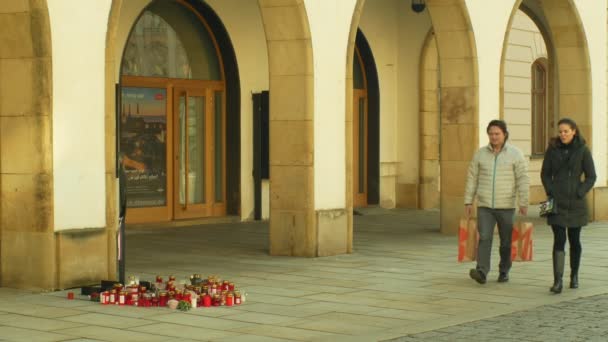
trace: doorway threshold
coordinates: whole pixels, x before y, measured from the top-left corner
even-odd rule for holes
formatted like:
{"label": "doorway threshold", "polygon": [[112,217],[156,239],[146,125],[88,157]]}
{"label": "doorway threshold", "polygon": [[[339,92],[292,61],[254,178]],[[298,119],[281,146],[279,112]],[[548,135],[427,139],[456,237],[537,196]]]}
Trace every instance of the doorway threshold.
{"label": "doorway threshold", "polygon": [[177,228],[195,226],[204,225],[219,224],[240,223],[241,221],[240,216],[224,216],[220,217],[209,217],[193,219],[188,219],[176,220],[164,222],[147,223],[133,224],[127,224],[125,229],[129,230],[134,229],[134,230],[149,229],[160,229]]}

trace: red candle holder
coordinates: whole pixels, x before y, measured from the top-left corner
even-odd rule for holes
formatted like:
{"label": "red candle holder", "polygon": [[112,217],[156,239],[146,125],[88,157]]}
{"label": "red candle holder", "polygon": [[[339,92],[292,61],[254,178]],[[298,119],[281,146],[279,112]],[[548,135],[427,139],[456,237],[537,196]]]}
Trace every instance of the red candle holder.
{"label": "red candle holder", "polygon": [[208,307],[212,306],[212,298],[209,294],[205,294],[203,297],[203,307]]}
{"label": "red candle holder", "polygon": [[232,294],[230,293],[229,292],[226,296],[226,306],[233,306],[234,302],[234,298]]}
{"label": "red candle holder", "polygon": [[166,307],[167,305],[168,300],[168,296],[164,295],[166,296],[161,296],[159,297],[159,301],[158,303],[159,307]]}

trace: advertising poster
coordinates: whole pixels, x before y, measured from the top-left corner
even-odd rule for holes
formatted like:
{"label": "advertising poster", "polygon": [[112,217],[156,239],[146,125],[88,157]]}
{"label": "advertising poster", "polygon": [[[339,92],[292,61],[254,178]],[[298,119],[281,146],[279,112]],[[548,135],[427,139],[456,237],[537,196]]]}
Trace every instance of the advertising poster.
{"label": "advertising poster", "polygon": [[127,180],[127,206],[133,208],[166,206],[167,187],[166,150],[167,125],[166,112],[166,89],[159,88],[123,87],[122,92],[121,125],[120,132],[120,152],[123,158],[123,163]]}

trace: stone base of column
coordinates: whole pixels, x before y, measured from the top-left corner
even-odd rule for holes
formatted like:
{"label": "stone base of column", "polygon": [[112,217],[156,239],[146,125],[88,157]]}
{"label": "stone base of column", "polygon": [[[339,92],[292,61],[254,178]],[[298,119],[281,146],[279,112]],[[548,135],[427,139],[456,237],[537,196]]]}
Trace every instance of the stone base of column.
{"label": "stone base of column", "polygon": [[294,256],[313,257],[345,254],[349,252],[349,245],[352,250],[352,233],[349,234],[348,210],[344,209],[330,209],[332,210],[302,211],[276,210],[271,213],[270,228],[270,254],[277,256]]}
{"label": "stone base of column", "polygon": [[451,235],[456,235],[458,232],[458,228],[460,219],[464,214],[464,200],[463,196],[450,196],[446,194],[442,194],[441,197],[440,220],[440,230],[442,234]]}
{"label": "stone base of column", "polygon": [[348,221],[348,214],[346,209],[334,209],[330,210],[316,210],[316,219],[318,235],[317,248],[317,256],[328,256],[348,253],[348,246],[352,245],[348,240],[349,236]]}

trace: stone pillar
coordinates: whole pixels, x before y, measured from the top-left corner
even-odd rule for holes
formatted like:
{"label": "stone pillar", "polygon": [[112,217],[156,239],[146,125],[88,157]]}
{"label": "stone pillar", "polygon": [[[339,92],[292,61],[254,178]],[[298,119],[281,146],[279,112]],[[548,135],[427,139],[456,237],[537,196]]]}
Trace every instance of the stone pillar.
{"label": "stone pillar", "polygon": [[0,286],[23,288],[53,289],[55,282],[55,244],[53,232],[53,194],[51,114],[51,48],[49,19],[45,1],[2,1],[0,5],[0,21],[4,26],[0,27],[0,182],[2,206],[0,232]]}
{"label": "stone pillar", "polygon": [[[335,83],[345,85],[345,74],[341,73],[349,39],[348,30],[355,1],[335,3],[312,1],[271,1],[259,0],[268,46],[270,81],[270,254],[313,257],[345,253],[352,249],[352,223],[348,223],[353,210],[347,208],[344,197],[347,191],[345,144],[347,137],[344,100],[342,90]],[[341,19],[348,19],[348,24],[344,28]],[[313,45],[318,47],[313,61]],[[343,8],[349,8],[350,14],[344,14]]]}
{"label": "stone pillar", "polygon": [[439,122],[440,115],[438,105],[438,78],[439,74],[438,55],[434,33],[432,30],[428,35],[423,48],[421,64],[420,91],[420,132],[421,136],[420,143],[421,148],[420,153],[421,159],[420,163],[419,194],[419,199],[418,208],[423,209],[439,208],[439,186]]}
{"label": "stone pillar", "polygon": [[117,192],[118,182],[116,176],[116,134],[119,134],[116,130],[116,96],[115,85],[119,82],[117,73],[116,72],[121,62],[117,57],[116,49],[122,49],[122,46],[117,46],[117,33],[120,21],[121,10],[123,7],[123,0],[113,0],[109,16],[106,42],[105,61],[105,123],[106,127],[105,140],[105,144],[106,148],[105,153],[106,158],[105,162],[106,192],[106,218],[107,228],[104,233],[106,235],[102,238],[106,239],[107,279],[115,279],[117,276],[117,264],[116,260],[117,252],[116,237],[118,226],[118,221]]}
{"label": "stone pillar", "polygon": [[463,213],[464,182],[468,165],[478,145],[478,91],[476,69],[476,58],[473,34],[466,10],[462,1],[454,0],[429,0],[427,4],[432,20],[438,47],[441,78],[441,93],[440,102],[441,124],[441,144],[440,149],[441,185],[440,205],[441,209],[441,233],[452,234],[457,232],[459,219]]}
{"label": "stone pillar", "polygon": [[270,139],[270,255],[317,256],[317,249],[315,243],[317,239],[314,208],[313,121],[313,75],[311,39],[303,1],[284,1],[280,2],[259,0],[268,46],[270,82],[270,112],[269,119]]}

